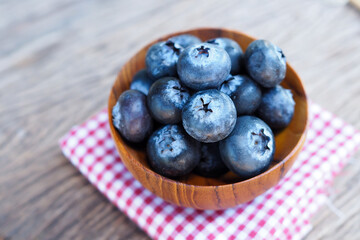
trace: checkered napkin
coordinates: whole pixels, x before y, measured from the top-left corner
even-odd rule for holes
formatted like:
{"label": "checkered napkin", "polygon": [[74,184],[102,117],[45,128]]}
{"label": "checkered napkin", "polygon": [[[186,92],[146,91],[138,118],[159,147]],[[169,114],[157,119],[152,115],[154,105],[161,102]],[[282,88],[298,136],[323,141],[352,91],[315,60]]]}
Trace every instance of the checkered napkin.
{"label": "checkered napkin", "polygon": [[304,148],[288,174],[274,187],[252,201],[226,210],[214,211],[210,210],[206,211],[180,207],[166,202],[145,189],[141,185],[124,166],[120,159],[109,132],[108,119],[106,110],[102,111],[81,125],[73,127],[60,141],[62,151],[71,162],[94,186],[150,236],[155,239],[300,239],[311,229],[310,218],[327,198],[326,191],[333,178],[337,175],[347,161],[360,145],[360,133],[352,127],[330,113],[322,109],[312,102],[309,107],[310,123],[307,139]]}

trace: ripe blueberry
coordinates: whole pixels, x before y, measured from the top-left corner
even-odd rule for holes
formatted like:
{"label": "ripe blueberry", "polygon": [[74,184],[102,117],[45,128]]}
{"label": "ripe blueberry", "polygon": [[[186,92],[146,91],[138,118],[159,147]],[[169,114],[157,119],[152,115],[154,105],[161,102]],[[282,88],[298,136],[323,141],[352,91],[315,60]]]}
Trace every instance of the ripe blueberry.
{"label": "ripe blueberry", "polygon": [[146,69],[142,69],[135,74],[130,85],[130,89],[137,90],[147,95],[150,88],[154,81],[147,75]]}
{"label": "ripe blueberry", "polygon": [[251,116],[242,116],[237,119],[236,125],[232,133],[225,139],[219,143],[220,152],[222,159],[229,169],[241,177],[248,178],[255,176],[259,174],[268,168],[273,158],[275,150],[275,143],[274,136],[269,126],[259,118]]}
{"label": "ripe blueberry", "polygon": [[177,66],[177,70],[181,81],[184,85],[195,90],[201,90],[213,88],[218,88],[220,85],[226,78],[230,72],[231,67],[231,63],[230,58],[226,51],[216,45],[212,44],[204,43],[194,44],[187,48],[180,54]]}
{"label": "ripe blueberry", "polygon": [[181,112],[183,107],[186,103],[190,97],[190,93],[185,87],[181,86],[180,82],[177,78],[173,77],[166,77],[158,80],[152,85],[149,91],[147,99],[148,106],[151,114],[155,120],[162,124],[173,124],[177,123],[181,121]]}
{"label": "ripe blueberry", "polygon": [[197,37],[193,35],[189,34],[181,34],[183,35],[178,35],[170,38],[169,40],[174,42],[178,44],[184,48],[186,48],[191,45],[199,43],[201,43],[201,40]]}
{"label": "ripe blueberry", "polygon": [[183,48],[179,45],[169,40],[167,41],[159,42],[151,46],[147,52],[145,59],[147,70],[148,75],[153,79],[158,79],[162,77],[169,76],[177,76],[177,72],[176,65],[180,54]]}
{"label": "ripe blueberry", "polygon": [[201,158],[199,163],[196,167],[194,171],[196,173],[202,176],[207,177],[218,177],[228,172],[229,170],[223,162],[221,158],[218,143],[203,143],[201,146]]}
{"label": "ripe blueberry", "polygon": [[292,118],[294,114],[295,102],[292,95],[291,91],[289,89],[285,89],[279,85],[275,87],[270,89],[265,89],[260,105],[256,112],[258,117],[259,117],[268,124],[271,128],[276,129],[280,129],[286,127],[290,123]]}
{"label": "ripe blueberry", "polygon": [[151,134],[153,127],[153,121],[148,111],[146,103],[146,96],[138,90],[127,90],[121,94],[115,105],[112,110],[112,120],[115,127],[124,138],[128,141],[137,143],[141,142]]}
{"label": "ripe blueberry", "polygon": [[192,171],[200,161],[200,143],[189,137],[181,127],[177,125],[166,125],[154,132],[149,138],[147,146],[147,152],[150,166],[158,173],[164,176],[173,178],[185,175]]}
{"label": "ripe blueberry", "polygon": [[248,77],[244,75],[234,75],[236,76],[229,75],[227,79],[224,81],[220,87],[220,91],[228,95],[233,101],[237,111],[237,115],[248,115],[253,113],[258,107],[260,103],[261,99],[261,90],[259,85]]}
{"label": "ripe blueberry", "polygon": [[273,87],[281,82],[285,78],[286,70],[286,60],[285,56],[280,48],[268,41],[264,40],[254,40],[248,47],[245,52],[245,64],[247,71],[252,78],[256,81],[262,86],[268,88]]}
{"label": "ripe blueberry", "polygon": [[231,61],[231,74],[234,75],[239,74],[241,69],[242,63],[243,52],[241,48],[237,42],[233,40],[228,38],[220,37],[221,38],[216,38],[208,40],[207,43],[213,44],[217,45],[222,48],[227,52],[230,57]]}
{"label": "ripe blueberry", "polygon": [[229,135],[235,126],[236,120],[236,110],[234,104],[228,95],[214,89],[206,90],[198,92],[192,96],[188,102],[184,107],[182,113],[182,123],[187,133],[198,141],[208,143],[220,141]]}

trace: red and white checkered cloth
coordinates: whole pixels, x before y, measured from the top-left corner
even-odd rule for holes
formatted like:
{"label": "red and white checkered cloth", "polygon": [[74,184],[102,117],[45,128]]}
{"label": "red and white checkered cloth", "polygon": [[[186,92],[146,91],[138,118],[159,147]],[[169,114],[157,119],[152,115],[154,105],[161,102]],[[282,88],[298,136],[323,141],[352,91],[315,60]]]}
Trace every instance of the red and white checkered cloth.
{"label": "red and white checkered cloth", "polygon": [[311,103],[309,108],[310,118],[310,124],[307,140],[303,149],[292,168],[279,184],[262,195],[250,202],[231,209],[216,211],[209,210],[205,211],[179,207],[166,202],[145,189],[127,170],[120,159],[109,132],[107,112],[104,110],[81,125],[73,127],[60,141],[62,151],[75,167],[113,203],[151,237],[156,239],[301,239],[311,228],[309,219],[327,198],[326,191],[327,187],[360,145],[360,133],[352,127],[330,113],[322,109],[318,105]]}

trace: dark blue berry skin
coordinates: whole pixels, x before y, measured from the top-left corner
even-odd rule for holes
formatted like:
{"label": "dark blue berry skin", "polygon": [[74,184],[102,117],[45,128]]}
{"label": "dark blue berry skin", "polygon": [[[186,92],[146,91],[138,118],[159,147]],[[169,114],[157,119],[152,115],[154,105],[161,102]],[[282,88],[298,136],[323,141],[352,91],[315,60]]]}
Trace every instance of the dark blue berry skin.
{"label": "dark blue berry skin", "polygon": [[201,142],[210,143],[220,141],[229,135],[235,126],[236,120],[236,109],[230,97],[220,91],[213,89],[205,90],[198,92],[192,96],[188,102],[184,107],[182,113],[182,121],[184,128],[189,135]]}
{"label": "dark blue berry skin", "polygon": [[187,88],[183,87],[180,83],[179,79],[172,77],[167,77],[157,80],[151,87],[147,99],[148,107],[153,118],[157,121],[162,124],[173,124],[181,122],[181,115],[183,107],[186,104],[190,97],[190,94]]}
{"label": "dark blue berry skin", "polygon": [[138,143],[144,140],[152,133],[153,127],[153,121],[147,108],[146,100],[146,96],[138,90],[127,90],[121,94],[116,104],[112,110],[112,120],[115,127],[119,132],[123,138],[130,142]]}
{"label": "dark blue berry skin", "polygon": [[130,85],[130,89],[137,90],[147,95],[150,88],[154,81],[147,75],[147,73],[146,69],[142,69],[135,74]]}
{"label": "dark blue berry skin", "polygon": [[191,45],[199,43],[203,42],[199,39],[199,38],[193,35],[189,34],[183,34],[181,35],[175,36],[170,38],[169,40],[174,42],[178,44],[184,48],[186,48]]}
{"label": "dark blue berry skin", "polygon": [[245,64],[248,74],[263,87],[268,88],[274,87],[278,84],[280,84],[285,77],[286,73],[286,60],[285,56],[280,48],[268,41],[264,40],[254,40],[248,47],[245,52]]}
{"label": "dark blue berry skin", "polygon": [[150,137],[147,144],[147,152],[150,165],[155,172],[167,177],[173,178],[186,175],[192,171],[200,161],[200,143],[199,143],[187,135],[180,125],[166,125],[153,133]]}
{"label": "dark blue berry skin", "polygon": [[221,158],[218,143],[208,143],[210,144],[203,143],[201,146],[201,158],[199,163],[196,167],[194,171],[196,173],[202,176],[207,177],[218,177],[228,172],[229,170],[223,162]]}
{"label": "dark blue berry skin", "polygon": [[179,56],[183,49],[180,45],[168,40],[169,41],[165,41],[159,42],[151,46],[147,52],[145,60],[148,74],[152,79],[158,79],[162,77],[171,76],[177,76],[177,64]]}
{"label": "dark blue berry skin", "polygon": [[180,54],[177,66],[177,70],[181,81],[184,85],[192,89],[197,90],[201,90],[213,88],[218,88],[220,85],[226,78],[230,72],[231,66],[231,61],[229,56],[225,50],[213,44],[205,43],[202,43],[193,45],[187,48]]}
{"label": "dark blue berry skin", "polygon": [[220,91],[228,95],[233,101],[237,111],[237,115],[249,115],[255,112],[260,104],[262,94],[260,86],[250,78],[244,75],[234,75],[236,76],[229,75],[227,79],[223,83],[220,87]]}
{"label": "dark blue berry skin", "polygon": [[220,152],[222,159],[229,169],[239,176],[245,178],[251,178],[261,173],[267,169],[273,159],[275,151],[275,142],[273,133],[269,126],[259,118],[252,116],[242,116],[237,119],[236,125],[232,133],[225,139],[219,143]]}
{"label": "dark blue berry skin", "polygon": [[270,89],[265,89],[260,105],[256,112],[257,116],[267,123],[272,129],[281,129],[286,127],[290,123],[292,119],[294,114],[295,104],[292,93],[289,89],[285,89],[279,85],[275,87]]}
{"label": "dark blue berry skin", "polygon": [[229,72],[233,75],[239,74],[241,69],[242,64],[243,52],[241,48],[237,42],[231,39],[227,38],[215,38],[207,41],[207,43],[214,44],[222,48],[229,54],[231,61],[231,72]]}

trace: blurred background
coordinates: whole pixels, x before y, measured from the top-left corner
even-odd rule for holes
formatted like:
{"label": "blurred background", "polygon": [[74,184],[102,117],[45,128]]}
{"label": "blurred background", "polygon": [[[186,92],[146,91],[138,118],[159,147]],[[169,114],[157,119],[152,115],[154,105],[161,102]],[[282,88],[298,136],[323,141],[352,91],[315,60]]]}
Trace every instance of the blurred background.
{"label": "blurred background", "polygon": [[[58,139],[74,125],[80,123],[106,106],[108,94],[118,71],[129,58],[149,42],[167,33],[201,27],[225,27],[244,32],[257,38],[268,39],[282,48],[288,60],[303,80],[310,99],[339,116],[360,129],[360,31],[360,11],[353,4],[340,0],[282,0],[224,1],[206,0],[196,1],[152,0],[146,1],[82,0],[26,0],[22,1],[0,0],[0,229],[0,239],[41,239],[72,238],[91,239],[100,237],[118,239],[148,239],[146,235],[90,185],[62,155],[58,146]],[[343,172],[329,191],[332,201],[313,218],[314,229],[310,233],[307,239],[337,239],[344,237],[360,236],[360,161],[353,161]]]}

